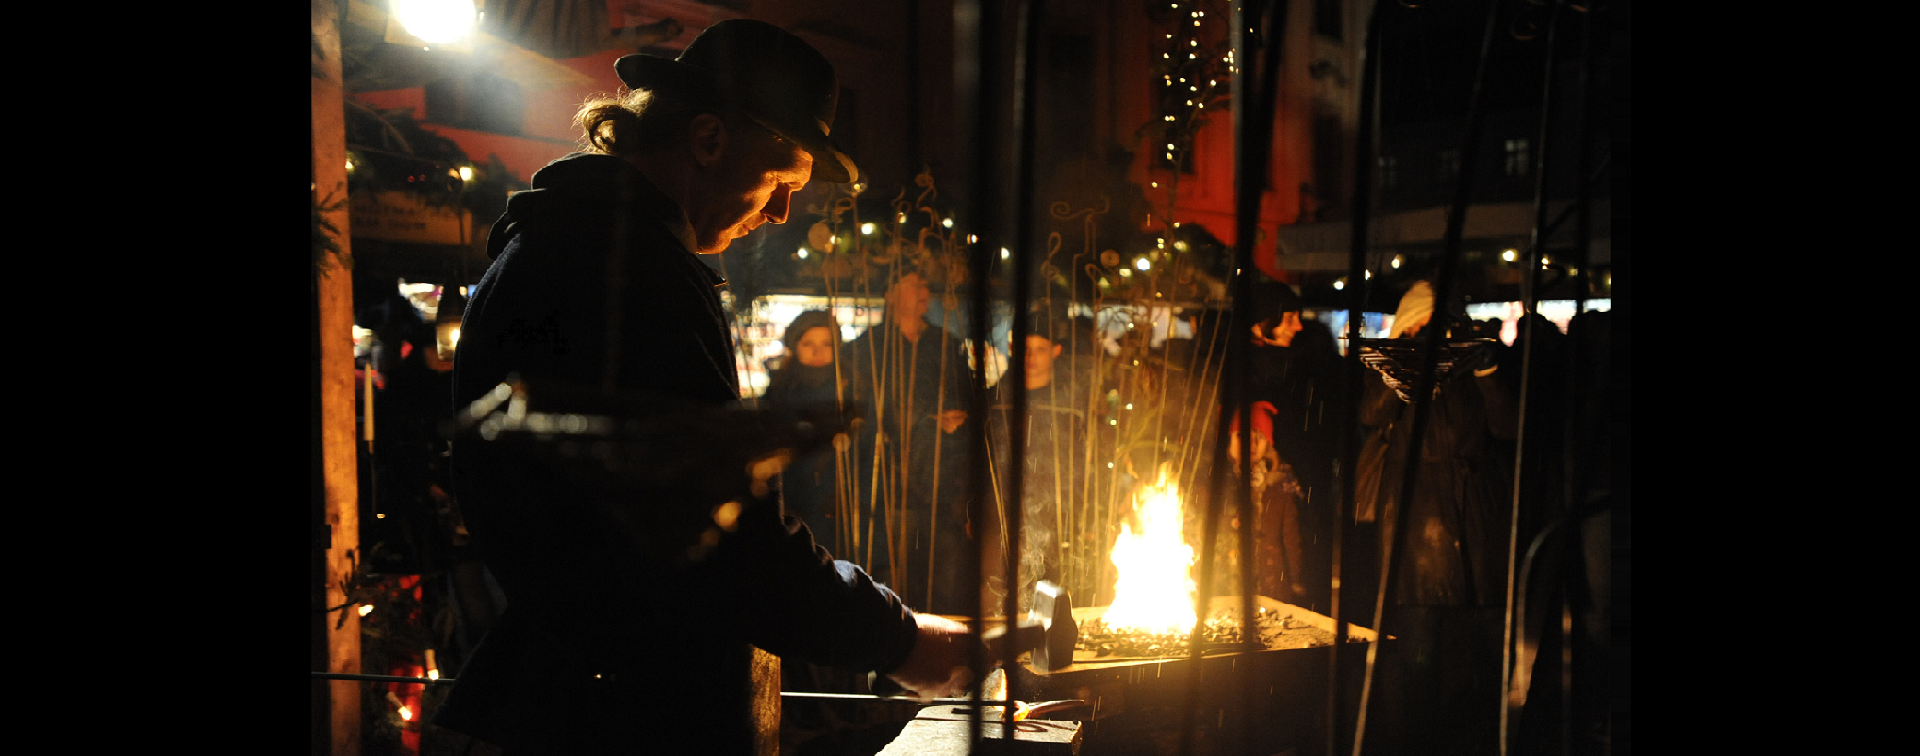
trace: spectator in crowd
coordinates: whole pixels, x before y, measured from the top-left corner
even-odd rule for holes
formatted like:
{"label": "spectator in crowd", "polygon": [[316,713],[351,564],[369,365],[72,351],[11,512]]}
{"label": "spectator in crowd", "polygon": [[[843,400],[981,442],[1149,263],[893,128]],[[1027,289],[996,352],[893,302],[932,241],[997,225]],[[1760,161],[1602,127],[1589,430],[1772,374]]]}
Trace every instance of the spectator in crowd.
{"label": "spectator in crowd", "polygon": [[[1276,452],[1273,444],[1275,407],[1267,401],[1255,401],[1250,410],[1252,436],[1248,441],[1253,461],[1250,472],[1243,472],[1239,417],[1232,419],[1228,450],[1234,476],[1249,474],[1254,508],[1254,572],[1258,594],[1290,603],[1304,604],[1307,594],[1304,541],[1299,502],[1303,495],[1296,472]],[[1223,585],[1237,585],[1239,577],[1237,565],[1230,564]],[[1227,526],[1237,532],[1239,524],[1237,508],[1226,511]],[[1237,555],[1238,535],[1227,543],[1227,550]]]}
{"label": "spectator in crowd", "polygon": [[[851,374],[842,374],[837,356],[840,349],[840,327],[831,313],[821,310],[801,312],[784,331],[782,344],[786,352],[779,367],[772,371],[761,404],[771,407],[833,407],[836,411],[845,405]],[[835,553],[841,553],[837,536],[840,524],[838,491],[845,476],[838,465],[844,453],[828,447],[792,461],[781,475],[786,513],[809,522],[818,541]]]}
{"label": "spectator in crowd", "polygon": [[857,443],[862,463],[860,479],[876,483],[859,504],[876,516],[883,531],[873,542],[886,553],[874,555],[867,565],[913,604],[937,613],[974,615],[978,590],[964,581],[962,555],[973,548],[966,495],[968,487],[967,438],[977,425],[966,412],[973,385],[961,338],[925,318],[931,306],[931,292],[921,273],[907,272],[886,289],[884,320],[847,344],[856,401],[861,405],[863,424]]}
{"label": "spectator in crowd", "polygon": [[1320,612],[1330,608],[1331,522],[1337,507],[1333,471],[1345,419],[1350,417],[1344,367],[1326,325],[1303,318],[1303,302],[1288,284],[1266,282],[1254,291],[1254,313],[1251,399],[1269,402],[1273,408],[1269,441],[1289,479],[1279,490],[1292,490],[1300,542],[1297,568],[1288,571],[1289,600]]}
{"label": "spectator in crowd", "polygon": [[[1093,494],[1087,478],[1089,425],[1085,399],[1076,395],[1065,377],[1065,351],[1071,340],[1072,326],[1066,318],[1048,318],[1043,314],[1034,331],[1025,336],[1025,367],[1022,375],[1003,374],[994,391],[992,434],[994,462],[1004,491],[1009,489],[1009,473],[1015,464],[1021,467],[1020,575],[1016,585],[1023,610],[1031,603],[1033,581],[1044,579],[1060,584],[1066,574],[1064,542],[1071,538],[1066,519]],[[1014,398],[1024,391],[1027,410],[1018,435],[1011,434]],[[997,556],[1003,543],[1012,544],[1002,525],[996,522],[988,553]],[[996,516],[1017,501],[1008,490],[991,509]],[[997,560],[985,570],[992,575],[1004,574]]]}

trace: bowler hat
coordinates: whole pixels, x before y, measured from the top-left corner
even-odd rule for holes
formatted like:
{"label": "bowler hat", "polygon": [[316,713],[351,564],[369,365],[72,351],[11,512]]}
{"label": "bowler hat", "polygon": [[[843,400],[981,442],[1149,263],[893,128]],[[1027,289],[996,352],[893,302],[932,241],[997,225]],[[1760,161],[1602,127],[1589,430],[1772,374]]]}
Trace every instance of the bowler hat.
{"label": "bowler hat", "polygon": [[769,23],[733,18],[711,25],[692,41],[677,59],[641,54],[623,56],[615,62],[616,73],[629,88],[659,91],[700,104],[740,111],[768,129],[805,149],[814,157],[813,178],[838,183],[857,181],[858,171],[852,160],[829,139],[839,91],[834,67],[818,51],[798,37]]}

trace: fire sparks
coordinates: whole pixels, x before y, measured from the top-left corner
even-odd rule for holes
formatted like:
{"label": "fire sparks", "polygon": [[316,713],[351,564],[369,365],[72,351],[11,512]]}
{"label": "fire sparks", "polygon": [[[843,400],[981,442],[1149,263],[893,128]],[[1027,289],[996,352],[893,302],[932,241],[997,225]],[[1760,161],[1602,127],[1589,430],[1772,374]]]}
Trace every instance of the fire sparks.
{"label": "fire sparks", "polygon": [[1163,469],[1158,484],[1142,489],[1137,496],[1137,511],[1140,533],[1135,533],[1130,523],[1124,523],[1110,556],[1118,571],[1115,600],[1103,618],[1107,627],[1117,629],[1129,628],[1154,633],[1189,633],[1195,624],[1194,597],[1197,587],[1190,573],[1196,555],[1182,539],[1182,511],[1177,484],[1169,482]]}

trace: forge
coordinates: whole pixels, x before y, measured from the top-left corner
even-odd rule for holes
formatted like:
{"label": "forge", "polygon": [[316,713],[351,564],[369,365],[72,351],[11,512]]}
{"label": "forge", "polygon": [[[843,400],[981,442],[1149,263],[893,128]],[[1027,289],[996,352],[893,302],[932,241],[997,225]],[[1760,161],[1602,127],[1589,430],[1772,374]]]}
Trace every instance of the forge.
{"label": "forge", "polygon": [[[1108,630],[1103,623],[1109,607],[1079,607],[1072,611],[1081,629],[1073,664],[1049,673],[1040,671],[1024,656],[1014,672],[1016,689],[1022,701],[1080,699],[1088,702],[1091,711],[1082,726],[1081,755],[1175,753],[1188,707],[1193,711],[1196,753],[1220,754],[1302,752],[1322,748],[1327,731],[1329,655],[1338,653],[1343,701],[1356,701],[1367,645],[1379,639],[1373,630],[1348,622],[1346,642],[1334,647],[1334,620],[1317,612],[1262,596],[1256,597],[1256,624],[1260,629],[1260,644],[1240,643],[1240,596],[1213,597],[1203,633],[1202,658],[1190,658],[1187,638],[1161,633]],[[1190,686],[1197,673],[1200,685]]]}

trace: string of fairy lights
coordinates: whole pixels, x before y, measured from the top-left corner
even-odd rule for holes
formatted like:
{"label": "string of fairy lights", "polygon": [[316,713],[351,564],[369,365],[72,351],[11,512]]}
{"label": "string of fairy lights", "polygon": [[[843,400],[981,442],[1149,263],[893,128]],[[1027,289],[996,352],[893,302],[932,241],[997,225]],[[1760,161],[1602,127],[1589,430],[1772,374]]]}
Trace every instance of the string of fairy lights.
{"label": "string of fairy lights", "polygon": [[[1178,202],[1178,186],[1182,173],[1193,171],[1194,137],[1208,122],[1208,106],[1215,113],[1228,112],[1232,76],[1238,73],[1232,46],[1227,3],[1220,0],[1190,0],[1186,3],[1169,0],[1165,14],[1158,14],[1164,26],[1157,33],[1157,56],[1149,56],[1155,81],[1153,115],[1142,130],[1142,140],[1156,155],[1149,167],[1149,189],[1166,189],[1165,209],[1155,250],[1133,265],[1144,272],[1172,250],[1185,251],[1186,244],[1173,238],[1180,224],[1172,218]],[[1131,272],[1121,269],[1123,277]]]}

